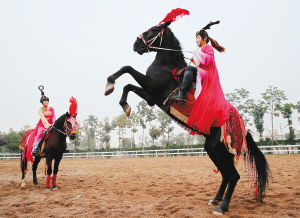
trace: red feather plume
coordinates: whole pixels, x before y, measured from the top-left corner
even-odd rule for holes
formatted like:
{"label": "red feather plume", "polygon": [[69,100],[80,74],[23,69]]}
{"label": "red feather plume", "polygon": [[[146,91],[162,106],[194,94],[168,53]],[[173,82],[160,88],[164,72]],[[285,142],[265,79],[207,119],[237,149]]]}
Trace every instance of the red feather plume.
{"label": "red feather plume", "polygon": [[174,9],[166,15],[166,17],[159,23],[164,23],[169,21],[173,21],[172,22],[180,18],[185,15],[189,15],[191,13],[188,10],[179,8],[175,8],[177,9]]}
{"label": "red feather plume", "polygon": [[72,96],[69,101],[70,101],[71,105],[70,103],[69,109],[69,113],[72,115],[76,116],[77,114],[77,102],[76,98],[75,98]]}

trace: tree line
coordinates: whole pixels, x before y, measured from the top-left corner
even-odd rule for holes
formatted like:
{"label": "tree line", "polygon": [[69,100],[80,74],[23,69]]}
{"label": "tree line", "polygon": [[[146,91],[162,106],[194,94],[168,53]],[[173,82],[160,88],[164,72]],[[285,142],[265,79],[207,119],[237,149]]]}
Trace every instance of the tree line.
{"label": "tree line", "polygon": [[[191,136],[188,132],[176,134],[174,134],[174,128],[175,124],[170,117],[158,108],[148,106],[145,101],[141,101],[137,106],[137,110],[132,112],[128,119],[123,113],[115,117],[100,119],[93,115],[91,115],[82,122],[78,122],[78,135],[74,141],[69,141],[75,151],[83,150],[85,151],[110,150],[120,150],[158,148],[198,147],[202,147],[205,140],[203,136]],[[296,144],[295,135],[295,130],[293,126],[292,117],[294,111],[298,113],[298,120],[300,123],[300,101],[293,103],[287,101],[285,91],[280,90],[276,87],[270,86],[261,95],[260,99],[255,100],[249,97],[249,91],[243,88],[236,89],[232,92],[225,94],[227,100],[235,106],[243,118],[247,126],[254,126],[255,130],[259,133],[260,140],[260,144],[269,144],[274,138],[274,131],[273,122],[274,118],[280,116],[286,120],[288,128],[288,132],[287,137],[280,143],[292,144]],[[23,135],[30,127],[26,126],[19,131],[10,129],[8,133],[0,132],[0,145],[3,144],[2,151],[14,152],[18,151],[19,143]],[[265,128],[264,117],[268,114],[271,119],[272,134],[270,138],[264,138],[263,133]],[[112,136],[116,138],[117,144],[112,146]],[[140,129],[140,140],[137,140],[136,135]]]}

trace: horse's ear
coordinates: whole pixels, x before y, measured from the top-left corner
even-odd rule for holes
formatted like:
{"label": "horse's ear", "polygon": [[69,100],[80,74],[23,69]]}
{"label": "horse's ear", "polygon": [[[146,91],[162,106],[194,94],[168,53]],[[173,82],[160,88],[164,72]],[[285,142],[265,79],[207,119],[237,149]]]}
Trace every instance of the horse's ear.
{"label": "horse's ear", "polygon": [[160,24],[160,26],[165,28],[169,26],[172,22],[172,20],[165,22]]}
{"label": "horse's ear", "polygon": [[70,118],[70,115],[67,111],[66,113],[66,117],[69,118]]}

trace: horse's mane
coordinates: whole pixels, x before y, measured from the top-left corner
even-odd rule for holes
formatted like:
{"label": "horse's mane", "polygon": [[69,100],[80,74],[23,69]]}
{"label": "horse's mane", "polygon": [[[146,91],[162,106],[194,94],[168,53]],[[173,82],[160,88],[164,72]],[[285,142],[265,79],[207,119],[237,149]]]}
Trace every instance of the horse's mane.
{"label": "horse's mane", "polygon": [[[175,35],[169,27],[168,26],[165,30],[166,32],[164,33],[168,36],[164,39],[163,40],[162,47],[175,49],[176,50],[182,50],[181,45],[179,41],[176,37]],[[182,52],[177,52],[171,51],[169,52],[175,53],[176,59],[181,60],[183,59],[184,61],[184,56]]]}
{"label": "horse's mane", "polygon": [[56,128],[59,128],[63,126],[64,125],[65,117],[66,119],[66,114],[61,115],[55,122],[54,125]]}

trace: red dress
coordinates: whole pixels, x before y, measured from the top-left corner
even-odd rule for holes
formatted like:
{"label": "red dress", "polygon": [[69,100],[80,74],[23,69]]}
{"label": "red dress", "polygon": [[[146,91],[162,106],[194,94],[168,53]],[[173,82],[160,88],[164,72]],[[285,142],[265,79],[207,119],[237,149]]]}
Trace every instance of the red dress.
{"label": "red dress", "polygon": [[188,125],[199,130],[201,132],[208,135],[210,134],[210,127],[221,127],[228,119],[230,114],[230,110],[232,106],[225,98],[223,91],[220,84],[218,72],[215,64],[213,47],[211,45],[207,45],[200,50],[199,50],[194,53],[193,59],[198,69],[198,74],[204,70],[206,71],[206,73],[202,83],[202,90],[197,98],[190,115],[187,124]]}

